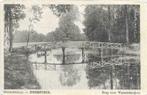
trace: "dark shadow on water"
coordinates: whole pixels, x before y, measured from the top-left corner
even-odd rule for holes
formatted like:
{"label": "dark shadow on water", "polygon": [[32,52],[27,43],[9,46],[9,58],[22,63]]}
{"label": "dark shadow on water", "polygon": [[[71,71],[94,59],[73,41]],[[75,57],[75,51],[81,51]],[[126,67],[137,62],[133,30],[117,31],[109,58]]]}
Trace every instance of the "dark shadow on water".
{"label": "dark shadow on water", "polygon": [[60,67],[62,68],[62,72],[61,72],[59,77],[60,83],[64,86],[73,86],[77,84],[80,80],[80,76],[81,77],[78,71],[79,70],[75,68],[74,65],[67,65]]}
{"label": "dark shadow on water", "polygon": [[[113,83],[114,89],[140,89],[140,63],[130,63],[130,65],[126,64],[122,65],[115,65],[113,71]],[[90,89],[94,88],[107,89],[111,89],[110,83],[111,85],[110,79],[111,69],[111,65],[106,66],[102,67],[99,67],[91,68],[91,63],[90,61],[88,65],[87,63],[86,69],[86,73],[88,81],[88,85]],[[89,60],[93,62],[99,62],[101,59],[98,55],[90,54],[89,53],[88,58]]]}
{"label": "dark shadow on water", "polygon": [[[81,77],[79,73],[77,68],[74,66],[76,65],[64,65],[62,67],[61,65],[61,69],[62,71],[60,73],[59,80],[61,84],[61,85],[66,86],[71,86],[71,87],[75,85],[80,81],[80,77]],[[65,56],[65,61],[66,63],[65,64],[67,63],[68,64],[69,61],[70,63],[75,61],[78,60],[79,60],[80,56],[81,55],[75,54],[71,54],[67,53]],[[56,55],[55,57],[62,62],[61,59],[62,61],[62,55]]]}

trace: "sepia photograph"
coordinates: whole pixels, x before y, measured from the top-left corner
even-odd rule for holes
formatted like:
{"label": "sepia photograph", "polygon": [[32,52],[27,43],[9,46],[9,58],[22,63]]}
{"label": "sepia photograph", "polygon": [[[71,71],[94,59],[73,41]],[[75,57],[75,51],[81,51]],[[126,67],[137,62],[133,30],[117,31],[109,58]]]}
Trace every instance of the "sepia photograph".
{"label": "sepia photograph", "polygon": [[39,5],[23,4],[4,4],[4,89],[68,89],[78,89],[76,90],[84,89],[88,90],[92,89],[101,90],[105,89],[108,90],[135,90],[133,89],[141,90],[141,77],[140,70],[141,72],[140,53],[140,5],[127,4],[121,5],[117,4],[113,5],[105,4],[106,5],[98,4],[83,4],[79,5],[73,4],[43,4]]}

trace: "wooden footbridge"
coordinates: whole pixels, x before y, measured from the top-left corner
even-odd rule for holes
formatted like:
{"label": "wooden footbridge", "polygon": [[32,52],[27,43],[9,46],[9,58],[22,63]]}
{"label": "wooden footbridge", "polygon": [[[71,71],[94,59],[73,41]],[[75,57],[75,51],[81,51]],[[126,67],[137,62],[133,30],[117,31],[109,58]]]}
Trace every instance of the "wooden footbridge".
{"label": "wooden footbridge", "polygon": [[[44,56],[45,62],[44,60],[44,64],[53,65],[62,65],[79,64],[83,64],[88,63],[95,64],[92,66],[96,66],[100,64],[101,64],[101,66],[107,65],[110,64],[110,65],[112,64],[121,65],[123,63],[139,63],[139,45],[135,44],[131,44],[117,43],[104,42],[80,41],[68,41],[66,42],[43,42],[29,43],[28,47],[26,47],[30,50],[28,51],[32,51],[37,52],[38,56]],[[81,49],[82,61],[82,62],[77,63],[71,62],[73,63],[66,63],[66,55],[65,53],[67,48],[73,49],[71,48],[76,48]],[[58,49],[56,48],[61,48],[62,50],[62,63],[60,64],[55,63],[51,63],[47,62],[47,51],[51,51],[53,49]],[[98,50],[91,53],[94,54],[98,54],[98,56],[96,56],[102,59],[97,62],[92,62],[94,61],[89,62],[89,60],[85,60],[86,54],[86,53],[84,52],[88,50]],[[25,48],[26,46],[26,44],[19,44],[15,45],[14,46],[15,49],[21,48]],[[131,59],[127,58],[127,53],[130,58]],[[132,53],[129,53],[130,52]]]}

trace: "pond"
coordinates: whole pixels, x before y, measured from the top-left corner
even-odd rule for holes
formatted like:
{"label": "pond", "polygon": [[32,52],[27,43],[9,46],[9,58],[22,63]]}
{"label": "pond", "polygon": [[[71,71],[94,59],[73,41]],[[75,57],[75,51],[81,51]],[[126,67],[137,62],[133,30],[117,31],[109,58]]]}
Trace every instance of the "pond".
{"label": "pond", "polygon": [[[112,66],[108,66],[110,65],[103,67],[99,66],[92,68],[88,61],[90,60],[93,62],[99,62],[101,58],[99,55],[100,55],[100,51],[98,50],[94,51],[88,50],[83,51],[85,52],[84,61],[86,61],[82,64],[69,64],[72,63],[78,63],[82,62],[83,58],[81,49],[77,49],[71,48],[73,49],[66,49],[65,52],[65,63],[69,65],[61,65],[63,61],[62,50],[63,49],[54,49],[47,51],[47,64],[44,64],[45,60],[45,56],[38,56],[38,53],[31,54],[29,57],[29,61],[34,63],[33,65],[32,63],[33,71],[42,89],[111,89],[112,84],[113,85],[113,89],[128,89],[128,87],[131,88],[137,89],[139,84],[139,79],[136,73],[129,76],[127,75],[125,75],[127,72],[126,67],[127,69],[127,65],[114,66],[113,72],[113,76],[111,76]],[[135,72],[139,73],[140,69],[138,65],[136,65],[132,64],[131,66],[130,64],[130,70],[137,71]],[[128,76],[129,77],[129,81],[128,78]],[[57,65],[52,65],[55,64]],[[131,80],[130,78],[131,76]]]}

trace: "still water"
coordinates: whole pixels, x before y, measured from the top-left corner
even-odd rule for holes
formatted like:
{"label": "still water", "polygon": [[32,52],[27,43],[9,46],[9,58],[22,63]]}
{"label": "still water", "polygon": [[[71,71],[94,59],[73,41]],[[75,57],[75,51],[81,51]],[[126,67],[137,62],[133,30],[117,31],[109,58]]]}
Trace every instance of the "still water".
{"label": "still water", "polygon": [[[29,60],[29,61],[37,63],[41,63],[32,65],[33,66],[33,70],[36,77],[42,88],[43,89],[81,89],[85,89],[94,88],[98,89],[102,88],[110,88],[110,82],[109,77],[105,77],[108,75],[103,74],[105,79],[104,80],[103,78],[104,82],[98,81],[101,80],[101,79],[97,77],[97,71],[94,70],[96,69],[89,69],[87,64],[80,64],[62,65],[46,65],[42,64],[45,60],[44,56],[37,56],[37,53],[30,55]],[[66,57],[66,63],[77,62],[77,63],[82,62],[82,53],[81,49],[66,49],[65,53]],[[60,49],[54,49],[47,52],[47,63],[50,64],[61,64],[62,62],[62,50]],[[84,60],[86,60],[87,59],[86,54]],[[85,51],[85,54],[89,52],[87,51]],[[94,82],[100,82],[95,84]],[[101,75],[100,75],[101,77],[103,76]],[[98,71],[98,68],[97,69]],[[89,73],[90,72],[92,73]]]}
{"label": "still water", "polygon": [[[38,56],[38,53],[32,54],[29,57],[29,61],[30,61],[37,64],[32,64],[33,70],[34,73],[42,89],[110,89],[112,84],[114,85],[113,86],[113,89],[127,89],[127,87],[132,88],[137,88],[138,84],[138,77],[135,75],[130,75],[129,77],[131,77],[133,79],[128,81],[128,77],[128,76],[124,74],[127,74],[127,72],[126,68],[129,68],[126,66],[115,66],[115,69],[113,69],[113,75],[111,78],[110,76],[111,67],[109,66],[103,67],[99,67],[91,68],[90,64],[76,64],[64,65],[60,65],[58,64],[62,64],[62,58],[63,58],[61,49],[54,49],[47,51],[47,61],[48,65],[43,64],[45,61],[45,57],[43,56]],[[65,62],[67,63],[71,63],[73,62],[78,63],[82,62],[82,53],[81,49],[66,49],[65,54],[66,55]],[[98,51],[90,51],[86,50],[85,53],[84,60],[91,60],[97,62],[100,60]],[[130,66],[130,70],[134,71],[138,71],[135,67],[139,68],[135,65]],[[113,83],[112,82],[111,79],[113,76]],[[57,65],[52,65],[55,64]],[[127,85],[130,84],[129,86]]]}
{"label": "still water", "polygon": [[[111,88],[111,84],[113,84],[113,89],[140,89],[140,63],[138,64],[134,63],[130,63],[129,68],[129,72],[128,69],[128,65],[126,64],[127,65],[114,66],[112,72],[113,70],[113,75],[112,77],[113,83],[111,83],[111,79],[110,75],[111,71],[111,67],[109,66],[102,67],[98,66],[93,68],[91,68],[91,61],[96,63],[97,64],[101,59],[99,50],[84,50],[85,53],[84,60],[88,63],[84,64],[79,64],[61,65],[63,56],[62,55],[62,50],[60,49],[54,49],[47,51],[47,63],[51,65],[47,65],[43,64],[45,61],[45,57],[43,56],[39,56],[40,52],[29,55],[29,60],[31,63],[35,63],[37,64],[32,64],[32,68],[35,75],[42,89],[92,89],[109,89]],[[77,63],[81,62],[83,57],[81,49],[73,48],[69,49],[69,48],[65,50],[66,59],[65,57],[65,59],[66,63]],[[131,54],[133,53],[133,54],[137,52],[138,55],[139,53],[139,48],[135,49],[131,48],[129,50],[125,51],[116,51],[112,52],[115,54],[118,53],[124,53],[123,57],[126,58],[131,58]],[[24,43],[16,43],[15,42],[14,47],[18,48],[16,47],[24,46]],[[105,55],[109,55],[110,50],[106,49],[108,50],[104,50],[105,54]],[[139,60],[139,55],[136,59],[136,56],[135,59]],[[110,60],[112,59],[107,58],[106,59],[106,60]],[[122,59],[121,57],[117,57],[117,59],[121,58]],[[54,64],[59,64],[57,65],[52,65]],[[30,44],[34,44],[36,43],[32,43]],[[129,75],[128,76],[128,71],[129,73]]]}

